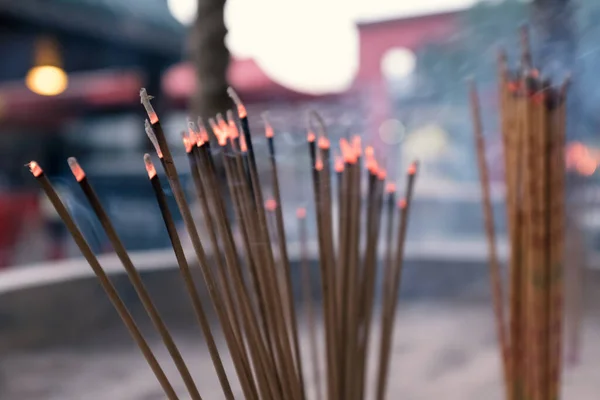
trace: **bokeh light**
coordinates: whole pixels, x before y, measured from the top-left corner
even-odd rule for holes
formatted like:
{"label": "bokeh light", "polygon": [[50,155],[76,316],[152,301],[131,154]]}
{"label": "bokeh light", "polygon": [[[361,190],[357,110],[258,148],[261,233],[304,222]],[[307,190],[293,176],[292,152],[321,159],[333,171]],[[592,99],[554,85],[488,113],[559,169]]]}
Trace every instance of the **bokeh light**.
{"label": "bokeh light", "polygon": [[45,96],[53,96],[58,95],[64,92],[68,85],[68,77],[64,70],[58,67],[45,65],[47,66],[38,66],[30,69],[26,77],[26,86],[34,93]]}

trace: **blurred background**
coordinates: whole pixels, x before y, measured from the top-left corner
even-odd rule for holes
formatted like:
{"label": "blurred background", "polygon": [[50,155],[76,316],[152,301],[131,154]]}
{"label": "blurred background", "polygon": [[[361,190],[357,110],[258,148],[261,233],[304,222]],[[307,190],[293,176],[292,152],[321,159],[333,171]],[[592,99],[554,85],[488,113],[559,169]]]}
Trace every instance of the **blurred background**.
{"label": "blurred background", "polygon": [[[258,151],[266,153],[260,113],[268,111],[276,133],[285,212],[291,222],[289,240],[296,241],[293,217],[296,207],[311,204],[306,133],[306,112],[314,108],[322,114],[334,138],[357,133],[385,159],[391,178],[400,184],[408,162],[419,158],[421,166],[407,248],[407,258],[423,266],[409,270],[407,296],[441,299],[466,293],[479,299],[475,302],[488,307],[486,255],[477,168],[466,87],[466,78],[475,77],[480,91],[501,256],[506,257],[503,174],[497,98],[497,51],[503,46],[514,66],[518,55],[518,29],[524,22],[530,24],[535,61],[544,66],[542,73],[559,83],[570,73],[573,78],[568,107],[569,230],[572,272],[570,305],[576,328],[583,308],[584,281],[593,282],[600,248],[600,220],[596,169],[600,158],[599,128],[600,3],[595,0],[423,0],[414,2],[383,0],[305,0],[301,1],[253,0],[0,0],[0,295],[10,299],[0,313],[0,328],[13,327],[39,303],[28,301],[40,286],[90,274],[79,259],[77,249],[23,164],[36,159],[55,184],[97,254],[112,252],[109,244],[70,173],[65,158],[76,156],[99,194],[127,248],[140,256],[139,268],[175,270],[168,239],[142,164],[142,154],[152,149],[143,131],[144,111],[139,102],[139,87],[147,87],[184,172],[188,169],[180,137],[187,115],[208,117],[232,107],[224,89],[233,85],[247,106]],[[31,399],[52,397],[21,392],[14,386],[3,398]],[[580,332],[573,327],[572,347],[579,347]],[[58,293],[49,289],[38,300],[43,303]],[[37,311],[48,324],[55,313]],[[483,341],[493,346],[492,327]],[[107,264],[117,271],[119,264],[108,258]],[[592,399],[583,390],[577,399]],[[32,366],[25,360],[22,375]],[[15,295],[26,286],[27,296]],[[17,343],[7,339],[6,350]],[[407,398],[434,398],[432,394]],[[71,303],[63,298],[57,307]],[[55,398],[79,398],[64,394]]]}

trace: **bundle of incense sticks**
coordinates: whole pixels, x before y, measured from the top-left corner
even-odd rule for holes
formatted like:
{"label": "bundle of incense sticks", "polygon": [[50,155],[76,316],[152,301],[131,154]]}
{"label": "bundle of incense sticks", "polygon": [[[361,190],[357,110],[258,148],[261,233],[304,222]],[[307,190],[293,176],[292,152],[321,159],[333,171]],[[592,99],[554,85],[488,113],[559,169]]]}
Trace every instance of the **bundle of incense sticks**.
{"label": "bundle of incense sticks", "polygon": [[[265,116],[265,131],[269,154],[255,154],[245,107],[233,90],[229,92],[237,109],[237,118],[232,111],[208,120],[208,128],[200,118],[197,123],[188,121],[183,140],[195,189],[195,198],[201,207],[208,238],[200,237],[159,119],[150,102],[151,98],[142,88],[141,101],[148,115],[144,128],[154,147],[188,234],[210,298],[210,306],[214,309],[234,367],[236,382],[226,372],[202,301],[199,294],[156,168],[149,154],[144,155],[144,163],[188,293],[225,398],[233,399],[238,386],[245,399],[364,399],[372,393],[379,400],[385,397],[391,355],[396,307],[401,280],[405,239],[417,167],[414,162],[407,171],[405,196],[397,202],[395,183],[388,180],[371,147],[363,148],[359,136],[340,142],[341,157],[335,160],[336,180],[332,176],[332,153],[323,120],[314,111],[309,117],[318,134],[309,131],[307,145],[311,161],[312,179],[318,252],[314,259],[308,254],[308,215],[305,207],[296,211],[300,242],[300,270],[303,308],[296,308],[290,259],[278,173],[274,131]],[[133,285],[179,372],[191,399],[201,399],[201,388],[197,387],[182,356],[83,169],[73,157],[68,162],[76,179],[107,234]],[[34,161],[27,164],[60,215],[143,354],[168,398],[177,399],[178,395],[73,219],[38,164]],[[377,337],[375,386],[369,387],[368,362],[373,324],[381,325]],[[256,167],[257,157],[269,157],[271,187],[266,194]],[[380,320],[374,316],[380,248],[383,252],[381,274],[383,278]],[[302,326],[309,337],[308,358],[303,359],[300,336]],[[320,282],[322,313],[316,310],[314,282]],[[225,170],[226,185],[219,185],[216,156]],[[317,261],[320,279],[314,280],[313,262]],[[324,360],[320,359],[319,343],[324,343]],[[334,223],[339,227],[334,235]]]}
{"label": "bundle of incense sticks", "polygon": [[471,85],[471,102],[479,163],[487,235],[489,240],[492,289],[498,335],[503,363],[507,399],[557,400],[561,394],[563,309],[563,260],[565,211],[564,194],[565,166],[565,109],[567,81],[559,87],[553,87],[550,81],[541,77],[540,70],[532,65],[527,30],[522,30],[522,57],[520,67],[514,71],[509,70],[504,53],[499,56],[499,96],[504,157],[508,234],[510,246],[509,263],[509,304],[508,327],[505,320],[501,280],[496,252],[492,208],[485,156],[485,149],[479,103],[475,87]]}

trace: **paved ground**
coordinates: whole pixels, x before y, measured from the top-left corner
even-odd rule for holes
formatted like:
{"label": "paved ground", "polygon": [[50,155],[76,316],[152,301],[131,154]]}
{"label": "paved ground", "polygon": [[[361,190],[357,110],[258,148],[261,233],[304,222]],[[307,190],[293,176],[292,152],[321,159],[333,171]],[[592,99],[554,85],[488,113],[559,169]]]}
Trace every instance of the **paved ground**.
{"label": "paved ground", "polygon": [[[501,394],[500,373],[491,316],[486,306],[421,304],[405,305],[399,312],[390,383],[389,399],[418,400],[436,399],[457,400],[500,400]],[[164,398],[149,369],[133,344],[119,341],[120,345],[112,346],[107,342],[101,349],[95,346],[85,349],[68,348],[14,353],[2,358],[0,365],[2,376],[0,398],[7,400],[156,400]],[[577,400],[595,399],[600,388],[598,376],[600,357],[600,322],[590,317],[585,324],[585,352],[579,366],[568,368],[565,374],[565,398]],[[201,340],[185,334],[177,336],[177,341],[190,365],[204,399],[222,399],[211,364]],[[187,398],[165,351],[155,341],[157,354],[182,395],[182,400]]]}

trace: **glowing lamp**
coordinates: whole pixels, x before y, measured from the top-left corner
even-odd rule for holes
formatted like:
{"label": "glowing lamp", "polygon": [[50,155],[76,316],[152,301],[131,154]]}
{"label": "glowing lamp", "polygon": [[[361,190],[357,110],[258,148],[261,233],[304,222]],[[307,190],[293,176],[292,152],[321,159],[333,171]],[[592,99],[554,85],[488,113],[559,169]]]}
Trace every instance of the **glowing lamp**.
{"label": "glowing lamp", "polygon": [[40,39],[36,44],[34,53],[35,61],[34,65],[28,72],[25,79],[26,86],[34,93],[45,96],[55,96],[64,92],[68,85],[68,77],[65,71],[61,67],[62,62],[57,44],[53,41],[49,39]]}

